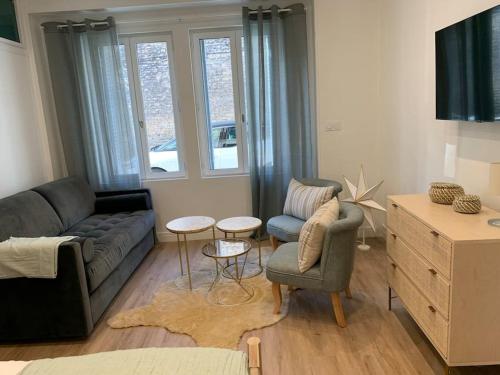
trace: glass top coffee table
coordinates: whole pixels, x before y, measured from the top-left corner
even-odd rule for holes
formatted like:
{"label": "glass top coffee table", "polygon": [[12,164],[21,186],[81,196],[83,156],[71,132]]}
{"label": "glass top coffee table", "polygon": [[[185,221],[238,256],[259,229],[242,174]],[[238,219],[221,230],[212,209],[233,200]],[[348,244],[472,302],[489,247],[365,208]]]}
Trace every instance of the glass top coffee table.
{"label": "glass top coffee table", "polygon": [[[231,285],[238,285],[238,290],[243,292],[241,296],[229,302],[222,301],[220,298],[215,297],[214,303],[224,305],[236,305],[244,303],[250,300],[253,296],[254,292],[251,286],[242,285],[242,280],[247,260],[248,254],[251,248],[251,244],[249,241],[240,239],[218,239],[213,243],[209,243],[203,246],[202,251],[203,255],[208,257],[214,259],[216,266],[216,275],[210,288],[208,298],[211,299],[210,294],[219,282],[223,276],[235,282]],[[238,267],[238,257],[244,257],[242,265]],[[234,259],[234,268],[228,265],[230,259]]]}

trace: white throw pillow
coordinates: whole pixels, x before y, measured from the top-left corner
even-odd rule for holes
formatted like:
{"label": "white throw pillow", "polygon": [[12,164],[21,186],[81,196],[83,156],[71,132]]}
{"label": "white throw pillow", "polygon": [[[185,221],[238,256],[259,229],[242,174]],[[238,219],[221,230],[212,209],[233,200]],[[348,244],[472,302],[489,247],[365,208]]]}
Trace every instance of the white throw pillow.
{"label": "white throw pillow", "polygon": [[292,216],[304,220],[308,220],[315,212],[318,208],[327,202],[332,198],[334,188],[332,186],[326,187],[322,187],[308,186],[301,183],[294,179],[292,179],[289,185],[283,212],[286,215]]}
{"label": "white throw pillow", "polygon": [[298,261],[298,267],[300,272],[303,273],[310,269],[317,262],[321,255],[325,236],[327,228],[334,221],[338,219],[340,207],[337,198],[334,198],[320,207],[308,221],[302,227],[299,238]]}

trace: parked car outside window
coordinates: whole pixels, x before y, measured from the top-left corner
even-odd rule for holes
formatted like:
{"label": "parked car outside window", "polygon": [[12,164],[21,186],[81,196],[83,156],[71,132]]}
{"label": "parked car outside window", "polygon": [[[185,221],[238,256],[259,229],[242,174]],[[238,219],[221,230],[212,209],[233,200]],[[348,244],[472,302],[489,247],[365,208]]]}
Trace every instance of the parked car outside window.
{"label": "parked car outside window", "polygon": [[[234,122],[220,122],[212,124],[211,134],[214,147],[214,151],[218,156],[216,159],[217,162],[216,169],[228,168],[234,164],[238,157],[236,148],[237,144],[236,129]],[[178,163],[178,156],[176,139],[171,139],[163,143],[150,148],[150,162],[152,171],[170,172],[177,169]]]}

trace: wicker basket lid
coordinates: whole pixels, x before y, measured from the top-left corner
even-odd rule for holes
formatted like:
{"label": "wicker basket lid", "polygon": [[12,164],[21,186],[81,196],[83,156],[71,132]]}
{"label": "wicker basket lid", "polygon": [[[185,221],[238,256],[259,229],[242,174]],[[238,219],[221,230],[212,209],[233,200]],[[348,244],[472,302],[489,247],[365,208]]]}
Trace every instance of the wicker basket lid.
{"label": "wicker basket lid", "polygon": [[432,182],[430,185],[431,188],[436,189],[462,189],[462,187],[460,185],[452,183],[442,182]]}

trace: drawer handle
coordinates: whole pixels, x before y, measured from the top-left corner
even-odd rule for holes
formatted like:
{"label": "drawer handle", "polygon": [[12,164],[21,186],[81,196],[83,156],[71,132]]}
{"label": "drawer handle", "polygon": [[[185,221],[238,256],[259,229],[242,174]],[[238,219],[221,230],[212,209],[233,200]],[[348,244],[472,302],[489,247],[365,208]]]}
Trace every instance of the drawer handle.
{"label": "drawer handle", "polygon": [[397,208],[399,207],[397,204],[393,203],[392,202],[392,207]]}
{"label": "drawer handle", "polygon": [[430,306],[429,304],[428,309],[433,313],[437,312],[436,311],[435,306],[434,308],[431,304]]}
{"label": "drawer handle", "polygon": [[430,232],[433,236],[438,237],[439,235],[440,234],[436,231],[432,230]]}
{"label": "drawer handle", "polygon": [[429,271],[432,275],[436,275],[437,273],[437,271],[432,268],[428,269]]}
{"label": "drawer handle", "polygon": [[395,269],[397,268],[397,265],[395,263],[391,262],[391,266]]}
{"label": "drawer handle", "polygon": [[397,235],[395,233],[391,233],[391,236],[394,238],[392,239],[397,239]]}

